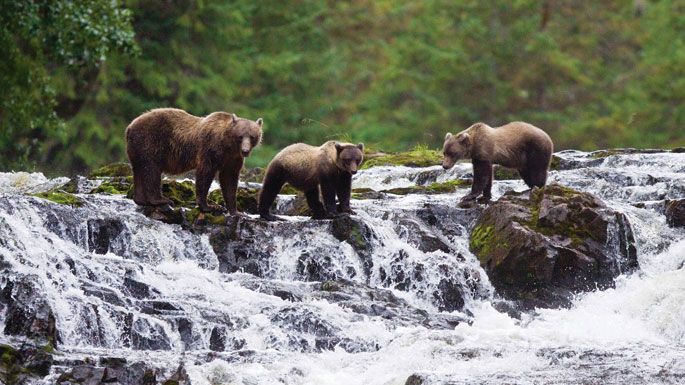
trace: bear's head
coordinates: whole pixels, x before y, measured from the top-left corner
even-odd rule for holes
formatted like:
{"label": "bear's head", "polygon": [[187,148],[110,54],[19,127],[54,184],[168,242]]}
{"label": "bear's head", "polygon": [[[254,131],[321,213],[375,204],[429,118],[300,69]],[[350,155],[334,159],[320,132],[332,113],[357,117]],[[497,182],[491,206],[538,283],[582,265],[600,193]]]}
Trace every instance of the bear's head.
{"label": "bear's head", "polygon": [[337,143],[336,141],[335,146],[337,155],[336,160],[336,164],[338,168],[350,174],[356,174],[357,170],[363,159],[363,154],[364,144],[360,143],[356,145],[345,143]]}
{"label": "bear's head", "polygon": [[241,156],[245,157],[249,156],[252,149],[261,143],[262,133],[263,119],[259,118],[255,121],[238,117],[234,114],[231,114],[232,121],[231,124],[231,134],[233,138],[238,144]]}
{"label": "bear's head", "polygon": [[457,161],[462,159],[471,157],[472,139],[468,132],[462,131],[461,133],[454,135],[450,133],[446,133],[443,149],[443,158],[442,165],[445,170],[452,168]]}

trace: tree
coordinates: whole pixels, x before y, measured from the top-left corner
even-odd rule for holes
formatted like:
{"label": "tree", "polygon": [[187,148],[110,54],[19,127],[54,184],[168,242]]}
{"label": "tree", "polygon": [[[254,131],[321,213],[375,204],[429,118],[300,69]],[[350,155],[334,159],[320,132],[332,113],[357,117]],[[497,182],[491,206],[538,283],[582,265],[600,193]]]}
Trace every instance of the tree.
{"label": "tree", "polygon": [[73,117],[80,109],[86,95],[91,91],[99,66],[113,49],[129,53],[134,51],[133,34],[129,19],[130,14],[115,1],[30,0],[24,1],[2,0],[0,7],[0,42],[5,57],[0,63],[0,85],[3,91],[0,101],[0,145],[4,155],[0,160],[0,168],[26,167],[27,162],[39,160],[39,155],[46,156],[46,143],[63,134],[63,120]]}

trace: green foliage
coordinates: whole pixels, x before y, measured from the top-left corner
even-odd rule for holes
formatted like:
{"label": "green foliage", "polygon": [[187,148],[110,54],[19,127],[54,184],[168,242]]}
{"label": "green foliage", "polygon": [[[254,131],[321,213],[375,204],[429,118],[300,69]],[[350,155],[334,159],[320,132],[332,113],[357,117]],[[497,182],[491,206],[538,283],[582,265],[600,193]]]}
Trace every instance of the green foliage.
{"label": "green foliage", "polygon": [[28,0],[24,1],[3,1],[0,13],[0,42],[4,54],[0,66],[0,87],[4,90],[0,99],[0,147],[4,156],[0,159],[0,168],[26,167],[31,162],[50,163],[54,154],[54,145],[70,131],[65,131],[62,119],[71,117],[80,109],[81,101],[90,91],[98,73],[98,67],[112,50],[134,53],[133,34],[129,20],[129,11],[120,7],[116,1]]}
{"label": "green foliage", "polygon": [[[446,131],[458,131],[479,120],[494,126],[521,119],[542,127],[553,137],[557,148],[670,147],[685,145],[682,128],[685,124],[685,5],[679,0],[625,2],[617,0],[597,2],[519,0],[515,1],[439,0],[414,1],[366,0],[352,2],[251,0],[162,2],[150,0],[125,0],[125,10],[115,2],[33,1],[3,4],[0,38],[9,59],[0,63],[0,80],[6,91],[0,106],[0,147],[3,151],[2,169],[35,161],[44,168],[79,171],[126,158],[123,131],[130,121],[149,108],[174,106],[199,116],[222,109],[249,118],[264,117],[264,142],[247,161],[248,166],[265,165],[279,149],[297,140],[317,145],[329,139],[342,139],[389,151],[401,151],[423,142],[430,148],[439,148]],[[141,55],[134,55],[133,30]]]}

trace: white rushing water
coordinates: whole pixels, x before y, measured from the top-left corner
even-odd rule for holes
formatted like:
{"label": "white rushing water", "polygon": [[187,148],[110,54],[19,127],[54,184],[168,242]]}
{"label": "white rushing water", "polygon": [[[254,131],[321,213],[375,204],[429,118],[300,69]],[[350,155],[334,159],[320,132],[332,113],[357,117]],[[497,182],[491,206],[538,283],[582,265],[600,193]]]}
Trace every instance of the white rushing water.
{"label": "white rushing water", "polygon": [[[22,276],[32,276],[55,314],[63,361],[94,356],[121,356],[170,368],[183,363],[193,385],[243,384],[404,384],[411,375],[418,374],[426,384],[518,383],[523,384],[578,384],[683,383],[685,376],[685,229],[669,228],[662,212],[649,202],[685,197],[685,154],[658,153],[614,155],[599,161],[582,152],[563,152],[559,156],[577,164],[573,169],[551,172],[549,179],[598,196],[614,209],[626,213],[635,233],[640,270],[617,278],[615,288],[577,295],[570,309],[539,309],[515,319],[494,309],[495,293],[477,259],[468,251],[468,234],[474,220],[456,220],[449,232],[419,222],[416,210],[427,205],[451,207],[468,191],[462,188],[450,194],[389,196],[382,200],[356,200],[351,204],[373,235],[373,254],[366,256],[348,242],[341,242],[319,225],[297,217],[291,230],[274,231],[259,253],[260,277],[240,272],[226,273],[209,236],[152,220],[139,213],[132,202],[120,196],[77,194],[85,203],[80,209],[59,205],[28,195],[64,184],[65,180],[49,180],[41,174],[0,173],[0,253],[9,273],[0,277],[0,285]],[[364,315],[315,293],[303,261],[315,261],[329,276],[372,287],[387,288],[402,302],[430,318],[448,315],[470,319],[451,328],[432,329],[417,321]],[[470,176],[469,164],[461,164],[446,173],[439,166],[426,168],[382,167],[360,171],[352,185],[378,191]],[[431,231],[449,250],[422,251],[411,236],[422,229]],[[464,311],[445,309],[442,288],[449,280],[464,297]],[[527,190],[520,180],[494,181],[493,200],[508,190]],[[297,301],[268,292],[268,286],[293,288]],[[102,231],[118,231],[102,252],[97,249]],[[0,343],[4,338],[5,315],[0,307]],[[213,334],[222,334],[222,349],[212,347]],[[132,288],[142,286],[147,295],[135,295]],[[56,373],[43,383],[55,383]]]}

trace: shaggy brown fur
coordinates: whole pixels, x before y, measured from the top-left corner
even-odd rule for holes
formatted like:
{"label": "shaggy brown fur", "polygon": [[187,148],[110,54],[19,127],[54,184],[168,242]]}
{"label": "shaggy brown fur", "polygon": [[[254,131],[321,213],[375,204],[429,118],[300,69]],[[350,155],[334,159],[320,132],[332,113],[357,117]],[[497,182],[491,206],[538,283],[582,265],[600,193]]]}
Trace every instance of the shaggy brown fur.
{"label": "shaggy brown fur", "polygon": [[149,111],[134,119],[126,130],[127,152],[134,173],[134,201],[140,205],[166,205],[172,202],[168,199],[163,197],[160,189],[161,173],[177,174],[195,169],[197,205],[203,211],[223,210],[221,207],[207,204],[206,198],[212,181],[218,171],[223,196],[226,206],[231,214],[236,214],[236,194],[239,176],[244,159],[261,140],[263,120],[252,121],[238,117],[234,114],[223,112],[215,112],[203,117],[197,117],[179,109],[163,108]]}
{"label": "shaggy brown fur", "polygon": [[[286,182],[305,193],[306,198],[314,219],[330,218],[340,212],[354,213],[350,207],[351,181],[352,175],[356,173],[359,165],[363,159],[363,144],[338,143],[333,141],[329,141],[319,147],[299,143],[288,146],[278,153],[270,163],[266,172],[259,198],[259,212],[261,217],[268,220],[275,220],[280,219],[269,212],[271,206],[282,187]],[[323,205],[319,199],[320,191],[323,198]],[[340,204],[336,208],[336,194]]]}
{"label": "shaggy brown fur", "polygon": [[466,203],[482,195],[478,201],[482,203],[490,200],[493,174],[493,162],[505,167],[517,169],[526,184],[531,188],[535,186],[541,187],[545,185],[553,148],[553,143],[550,137],[542,130],[530,124],[523,122],[513,122],[500,127],[493,128],[483,123],[477,123],[465,130],[455,135],[448,133],[445,138],[443,149],[443,167],[448,170],[461,158],[471,158],[474,172],[474,178],[471,192],[462,199],[462,203]]}

